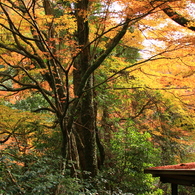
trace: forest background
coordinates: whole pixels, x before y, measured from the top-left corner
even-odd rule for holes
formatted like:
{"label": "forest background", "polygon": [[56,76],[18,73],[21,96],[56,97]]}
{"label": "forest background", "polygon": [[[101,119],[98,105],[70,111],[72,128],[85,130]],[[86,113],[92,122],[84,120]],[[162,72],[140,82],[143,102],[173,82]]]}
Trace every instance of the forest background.
{"label": "forest background", "polygon": [[[158,195],[170,193],[169,186],[160,183],[150,175],[142,173],[146,167],[194,161],[194,75],[195,71],[194,62],[194,14],[195,1],[182,0],[155,0],[151,1],[145,0],[126,1],[120,0],[75,0],[71,1],[57,0],[0,0],[0,7],[0,141],[1,145],[0,158],[0,193],[8,195],[17,194],[34,195],[49,194],[53,195],[68,194],[122,194],[129,193],[139,195]],[[188,188],[181,188],[179,193],[192,194],[194,189]]]}

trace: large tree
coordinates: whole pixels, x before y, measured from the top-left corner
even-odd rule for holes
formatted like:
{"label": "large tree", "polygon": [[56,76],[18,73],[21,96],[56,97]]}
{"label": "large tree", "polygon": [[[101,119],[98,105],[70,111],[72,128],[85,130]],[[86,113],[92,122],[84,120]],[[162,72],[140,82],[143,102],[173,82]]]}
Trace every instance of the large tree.
{"label": "large tree", "polygon": [[[152,1],[151,3],[147,1],[91,1],[87,0],[71,1],[55,0],[57,1],[43,0],[2,0],[0,3],[0,28],[1,32],[0,41],[1,78],[0,82],[1,90],[14,97],[22,96],[36,93],[40,93],[47,102],[48,106],[44,107],[34,108],[34,111],[40,111],[44,110],[52,113],[56,118],[55,123],[59,125],[61,130],[62,144],[61,154],[65,161],[72,162],[72,170],[74,175],[77,169],[84,171],[90,172],[92,176],[97,174],[98,166],[98,162],[102,163],[103,159],[103,150],[98,138],[96,123],[97,107],[95,100],[95,85],[95,72],[101,65],[105,65],[105,60],[112,54],[118,57],[121,53],[117,53],[115,49],[117,45],[121,44],[127,33],[129,34],[133,33],[133,29],[139,21],[145,17],[162,9],[163,5],[167,5],[168,1]],[[133,64],[129,63],[120,70],[114,72],[113,75],[119,74],[128,69],[145,61]],[[115,6],[121,6],[121,12],[115,10]],[[98,150],[101,158],[98,161]]]}

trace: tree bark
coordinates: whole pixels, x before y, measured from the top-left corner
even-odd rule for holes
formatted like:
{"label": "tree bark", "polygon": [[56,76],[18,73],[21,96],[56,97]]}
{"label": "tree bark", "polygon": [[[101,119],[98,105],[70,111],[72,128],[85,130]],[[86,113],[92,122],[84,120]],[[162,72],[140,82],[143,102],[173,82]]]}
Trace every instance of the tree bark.
{"label": "tree bark", "polygon": [[88,177],[89,175],[94,176],[97,174],[97,161],[96,136],[96,132],[95,130],[96,126],[95,109],[94,98],[94,94],[92,89],[93,85],[93,76],[91,75],[89,76],[87,81],[82,90],[87,92],[78,95],[78,90],[81,84],[83,76],[87,70],[90,66],[90,56],[89,35],[89,28],[87,16],[88,6],[88,0],[80,0],[76,5],[77,30],[77,38],[78,44],[81,50],[81,52],[74,64],[74,75],[73,73],[74,92],[76,97],[77,95],[80,100],[77,109],[75,118],[77,118],[74,125],[74,131],[75,133],[80,165],[82,171],[86,171],[83,175],[84,177]]}

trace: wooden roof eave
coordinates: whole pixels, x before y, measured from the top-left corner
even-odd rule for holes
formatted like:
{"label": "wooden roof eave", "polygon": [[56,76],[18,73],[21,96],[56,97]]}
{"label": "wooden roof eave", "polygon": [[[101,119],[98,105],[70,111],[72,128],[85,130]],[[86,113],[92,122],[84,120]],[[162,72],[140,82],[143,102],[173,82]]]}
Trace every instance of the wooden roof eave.
{"label": "wooden roof eave", "polygon": [[144,173],[149,173],[153,175],[153,177],[160,177],[160,181],[164,183],[169,183],[181,185],[191,186],[195,186],[195,169],[161,169],[146,169],[145,168]]}

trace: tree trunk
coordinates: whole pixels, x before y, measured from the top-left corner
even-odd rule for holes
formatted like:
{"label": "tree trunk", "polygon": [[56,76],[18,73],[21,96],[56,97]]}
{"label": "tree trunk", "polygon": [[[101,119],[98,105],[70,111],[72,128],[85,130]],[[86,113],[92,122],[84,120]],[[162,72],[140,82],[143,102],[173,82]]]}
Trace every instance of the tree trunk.
{"label": "tree trunk", "polygon": [[[93,98],[93,94],[92,90],[89,90],[88,92],[84,94],[82,98],[79,107],[79,111],[78,111],[76,116],[78,117],[74,127],[75,127],[77,145],[79,156],[81,169],[84,171],[90,172],[92,176],[96,175],[97,171],[97,164],[96,143],[96,132],[95,130],[96,126],[95,121],[96,123],[95,115],[96,117],[94,106]],[[90,82],[86,85],[91,86]]]}
{"label": "tree trunk", "polygon": [[77,36],[78,44],[81,50],[80,54],[75,61],[74,68],[73,78],[74,90],[75,96],[79,96],[80,100],[76,111],[76,119],[74,123],[74,129],[73,131],[75,135],[79,157],[79,161],[80,165],[84,177],[88,177],[89,175],[94,176],[97,174],[97,170],[96,137],[96,114],[94,100],[94,93],[92,88],[93,86],[93,76],[91,75],[84,86],[83,93],[78,92],[81,82],[83,76],[87,70],[90,66],[90,46],[88,45],[89,41],[89,29],[87,17],[88,0],[80,0],[76,5],[77,30]]}

